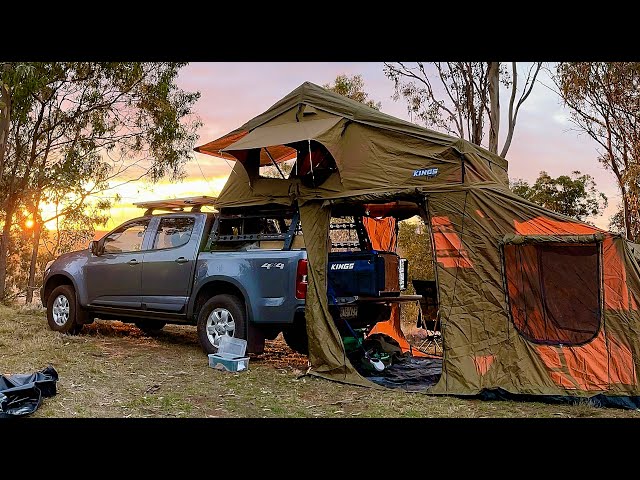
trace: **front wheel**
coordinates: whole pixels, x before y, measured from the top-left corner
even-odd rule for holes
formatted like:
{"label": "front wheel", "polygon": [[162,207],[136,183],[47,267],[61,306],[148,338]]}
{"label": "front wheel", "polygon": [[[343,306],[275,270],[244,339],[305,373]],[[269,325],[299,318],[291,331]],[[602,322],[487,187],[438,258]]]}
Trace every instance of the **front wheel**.
{"label": "front wheel", "polygon": [[235,296],[227,294],[221,294],[213,297],[206,302],[201,309],[198,316],[197,327],[198,336],[202,349],[208,354],[217,353],[220,342],[220,339],[224,336],[229,336],[246,340],[246,318],[245,309],[242,301]]}
{"label": "front wheel", "polygon": [[55,331],[68,334],[76,334],[81,330],[82,326],[78,321],[75,292],[72,286],[68,285],[60,285],[54,289],[47,299],[47,319],[49,327]]}

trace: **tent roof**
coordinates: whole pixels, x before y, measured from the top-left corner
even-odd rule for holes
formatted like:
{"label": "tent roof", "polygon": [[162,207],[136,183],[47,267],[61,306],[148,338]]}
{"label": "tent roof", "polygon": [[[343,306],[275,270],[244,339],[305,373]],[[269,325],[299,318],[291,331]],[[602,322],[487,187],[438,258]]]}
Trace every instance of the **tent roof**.
{"label": "tent roof", "polygon": [[[290,205],[295,199],[300,204],[310,200],[343,199],[374,195],[377,201],[386,201],[403,192],[430,191],[444,187],[456,189],[474,184],[486,183],[508,185],[507,160],[465,140],[437,132],[394,117],[309,82],[305,82],[267,110],[226,135],[206,144],[196,147],[196,151],[238,161],[218,198],[217,207],[235,207],[272,204]],[[294,173],[285,179],[263,178],[258,167],[296,158],[299,151],[312,150],[312,141],[321,144],[335,159],[336,168],[324,182],[312,188]]]}
{"label": "tent roof", "polygon": [[[437,132],[381,112],[362,103],[323,88],[311,82],[305,82],[273,105],[263,113],[253,118],[238,128],[215,140],[194,148],[196,152],[237,160],[233,156],[223,151],[232,144],[239,141],[251,131],[281,115],[296,106],[303,115],[317,109],[359,123],[416,137],[426,141],[444,146],[457,146],[460,151],[473,151],[506,171],[508,163],[505,159],[465,140]],[[295,149],[280,145],[269,149],[272,157],[279,162],[295,158]],[[263,150],[260,165],[272,164],[269,157]]]}

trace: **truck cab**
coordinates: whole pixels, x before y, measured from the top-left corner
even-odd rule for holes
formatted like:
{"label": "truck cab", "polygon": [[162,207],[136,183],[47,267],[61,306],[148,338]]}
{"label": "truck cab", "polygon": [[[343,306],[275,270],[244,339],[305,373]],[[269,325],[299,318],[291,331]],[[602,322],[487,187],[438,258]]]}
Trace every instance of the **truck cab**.
{"label": "truck cab", "polygon": [[213,204],[213,197],[192,197],[185,199],[135,204],[146,209],[144,215],[125,222],[106,234],[101,239],[90,242],[88,249],[63,254],[47,265],[40,294],[43,304],[47,307],[49,324],[52,329],[73,334],[95,318],[116,319],[133,322],[144,330],[158,330],[168,323],[184,323],[188,321],[188,309],[198,253],[206,243],[206,238],[215,220],[215,212],[200,212],[203,206]]}

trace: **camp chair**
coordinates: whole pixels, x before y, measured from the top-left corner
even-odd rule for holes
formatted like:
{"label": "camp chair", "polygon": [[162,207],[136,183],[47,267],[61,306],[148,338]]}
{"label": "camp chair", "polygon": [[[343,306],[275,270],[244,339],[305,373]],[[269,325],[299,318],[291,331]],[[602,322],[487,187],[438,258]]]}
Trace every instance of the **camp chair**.
{"label": "camp chair", "polygon": [[442,333],[441,335],[437,298],[437,288],[435,280],[423,280],[413,279],[412,283],[417,294],[421,296],[418,313],[417,326],[425,329],[427,336],[418,348],[425,353],[432,353],[439,356],[443,353],[442,344]]}
{"label": "camp chair", "polygon": [[422,309],[419,309],[418,314],[418,325],[425,329],[427,335],[423,342],[418,346],[418,350],[431,354],[438,355],[443,355],[442,337],[439,319],[437,315],[435,319],[429,319],[425,320],[425,317],[422,313]]}

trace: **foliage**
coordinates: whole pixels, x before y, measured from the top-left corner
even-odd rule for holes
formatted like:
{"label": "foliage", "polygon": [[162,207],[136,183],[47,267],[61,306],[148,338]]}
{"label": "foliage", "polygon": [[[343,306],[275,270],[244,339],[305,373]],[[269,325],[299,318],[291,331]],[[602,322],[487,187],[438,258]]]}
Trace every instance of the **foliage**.
{"label": "foliage", "polygon": [[357,74],[352,76],[348,76],[344,74],[339,74],[334,81],[333,84],[323,84],[324,88],[335,92],[339,94],[362,103],[377,110],[380,110],[382,105],[381,102],[377,102],[369,98],[369,94],[364,91],[364,81],[361,75]]}
{"label": "foliage", "polygon": [[10,301],[25,294],[31,285],[36,297],[44,271],[46,263],[64,253],[87,248],[88,242],[95,237],[95,226],[104,226],[109,219],[108,210],[112,204],[107,201],[99,200],[89,202],[82,211],[77,211],[72,214],[58,217],[54,220],[55,229],[43,228],[39,235],[36,261],[32,279],[29,278],[31,257],[33,253],[33,226],[30,230],[24,226],[29,216],[22,211],[17,212],[11,234],[12,240],[8,254],[8,259],[6,283],[7,287],[5,301]]}
{"label": "foliage", "polygon": [[[408,260],[408,290],[404,293],[409,294],[415,294],[415,290],[411,282],[412,279],[434,279],[435,277],[431,245],[431,241],[429,231],[420,217],[412,217],[411,219],[405,220],[398,223],[398,252],[400,256]],[[411,303],[401,304],[401,322],[409,327],[415,325],[418,314],[418,305]]]}
{"label": "foliage", "polygon": [[398,249],[401,253],[403,257],[408,259],[409,266],[408,277],[418,279],[434,279],[434,273],[431,249],[431,242],[429,232],[420,217],[412,217],[414,218],[399,222],[398,239]]}
{"label": "foliage", "polygon": [[277,168],[273,165],[261,167],[260,176],[270,178],[281,178],[284,174],[284,178],[288,178],[289,174],[291,173],[295,160],[290,160],[285,162],[279,163]]}
{"label": "foliage", "polygon": [[[11,247],[7,253],[8,258],[7,267],[7,284],[12,287],[3,301],[10,301],[26,290],[29,258],[31,253],[29,232],[22,229],[18,222],[12,229],[11,233],[13,241]],[[25,217],[21,212],[18,216],[18,221],[24,225]]]}
{"label": "foliage", "polygon": [[588,217],[593,217],[601,215],[603,210],[607,207],[608,199],[604,194],[598,191],[595,181],[590,175],[575,171],[570,175],[562,175],[553,179],[547,172],[541,171],[533,186],[521,179],[511,182],[510,188],[516,194],[548,209],[583,221]]}
{"label": "foliage", "polygon": [[[622,205],[615,214],[610,218],[609,229],[614,232],[624,235],[626,231],[624,210]],[[633,242],[640,243],[640,218],[638,215],[638,210],[634,208],[631,210],[630,221],[630,234],[627,238]]]}
{"label": "foliage", "polygon": [[629,239],[638,238],[637,220],[639,213],[640,186],[639,182],[640,168],[640,62],[562,62],[557,67],[554,80],[564,102],[571,112],[571,119],[577,126],[597,143],[599,148],[599,160],[605,168],[611,170],[615,176],[622,195],[622,210],[623,230]]}
{"label": "foliage", "polygon": [[[167,175],[177,179],[182,177],[184,164],[191,154],[200,122],[191,112],[200,94],[186,92],[177,87],[176,80],[183,63],[103,62],[38,62],[34,63],[0,63],[1,97],[0,134],[0,214],[4,225],[0,245],[0,297],[4,294],[7,253],[14,238],[11,232],[18,211],[23,208],[31,212],[34,220],[44,222],[60,217],[81,218],[88,199],[114,186],[116,178],[124,182],[145,177],[154,182]],[[39,209],[43,203],[55,204],[60,207],[55,217],[40,219]]]}

